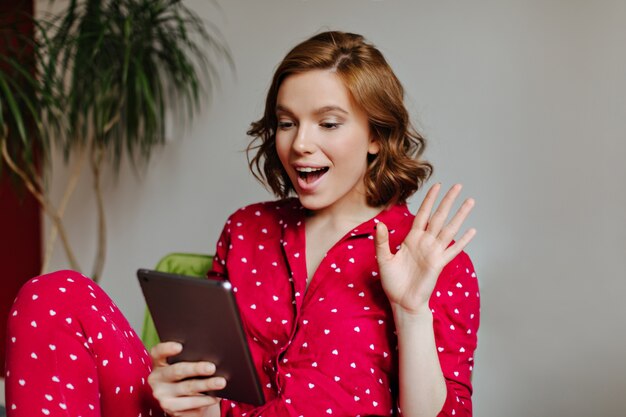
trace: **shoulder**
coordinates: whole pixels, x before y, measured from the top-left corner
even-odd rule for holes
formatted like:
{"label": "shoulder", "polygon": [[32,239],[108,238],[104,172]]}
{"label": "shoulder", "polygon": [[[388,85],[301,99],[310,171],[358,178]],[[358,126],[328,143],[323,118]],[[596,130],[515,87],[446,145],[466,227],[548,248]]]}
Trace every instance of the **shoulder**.
{"label": "shoulder", "polygon": [[381,221],[388,227],[390,234],[390,244],[392,248],[396,248],[403,242],[410,230],[415,216],[411,213],[406,204],[403,203],[390,206],[384,210],[376,217],[375,222]]}
{"label": "shoulder", "polygon": [[[465,251],[461,251],[456,257],[445,266],[440,275],[439,279],[443,281],[452,281],[460,279],[464,281],[473,281],[477,278],[474,266],[469,256]],[[455,281],[454,286],[458,285]],[[458,288],[462,288],[461,286],[457,286]]]}
{"label": "shoulder", "polygon": [[297,199],[292,198],[254,203],[240,208],[231,214],[228,219],[230,222],[234,221],[255,220],[257,221],[270,218],[272,219],[276,219],[284,217],[290,217],[294,212],[302,210],[302,208]]}
{"label": "shoulder", "polygon": [[296,222],[304,216],[303,209],[299,202],[295,197],[281,200],[261,202],[248,205],[241,208],[232,213],[229,217],[224,228],[227,232],[238,233],[242,233],[256,235],[260,238],[268,237],[279,234],[283,225]]}
{"label": "shoulder", "polygon": [[435,290],[431,299],[435,298],[447,302],[467,304],[474,304],[478,307],[480,298],[478,280],[472,261],[466,252],[462,251],[450,262],[443,269],[438,279]]}

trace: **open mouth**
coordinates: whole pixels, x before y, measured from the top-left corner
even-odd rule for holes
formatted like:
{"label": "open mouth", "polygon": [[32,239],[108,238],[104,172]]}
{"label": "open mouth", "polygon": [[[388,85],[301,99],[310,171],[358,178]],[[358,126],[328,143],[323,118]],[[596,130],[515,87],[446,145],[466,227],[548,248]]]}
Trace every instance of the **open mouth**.
{"label": "open mouth", "polygon": [[309,184],[314,182],[326,173],[330,169],[327,167],[314,168],[312,167],[303,167],[301,168],[296,168],[297,174],[305,183]]}

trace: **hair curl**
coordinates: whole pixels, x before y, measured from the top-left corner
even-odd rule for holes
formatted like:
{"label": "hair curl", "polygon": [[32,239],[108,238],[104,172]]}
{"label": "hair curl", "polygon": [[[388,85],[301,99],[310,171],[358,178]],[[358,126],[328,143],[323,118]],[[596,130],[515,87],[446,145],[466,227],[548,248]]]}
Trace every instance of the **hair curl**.
{"label": "hair curl", "polygon": [[[247,133],[254,138],[247,148],[249,165],[254,176],[268,187],[280,198],[288,197],[294,189],[288,176],[278,157],[275,140],[277,125],[276,109],[278,92],[283,81],[290,75],[313,70],[331,70],[338,75],[350,93],[354,101],[368,116],[370,130],[380,149],[376,155],[368,155],[368,167],[365,175],[366,199],[369,206],[376,207],[396,202],[405,202],[432,174],[433,166],[420,158],[425,146],[425,140],[411,125],[408,113],[404,105],[404,89],[379,50],[365,40],[361,35],[334,31],[319,33],[294,47],[286,56],[275,71],[267,96],[263,118],[252,123]],[[255,154],[250,160],[250,154],[254,150]]]}

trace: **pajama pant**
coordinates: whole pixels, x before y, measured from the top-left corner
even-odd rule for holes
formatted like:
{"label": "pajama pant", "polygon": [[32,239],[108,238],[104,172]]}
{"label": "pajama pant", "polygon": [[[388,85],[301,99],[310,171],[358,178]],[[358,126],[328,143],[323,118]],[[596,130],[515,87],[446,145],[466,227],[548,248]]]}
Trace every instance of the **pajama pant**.
{"label": "pajama pant", "polygon": [[6,377],[6,405],[8,417],[70,416],[75,417],[141,417],[165,415],[152,395],[147,379],[151,369],[151,359],[141,341],[120,311],[102,289],[89,279],[74,271],[59,271],[32,279],[23,286],[8,317]]}

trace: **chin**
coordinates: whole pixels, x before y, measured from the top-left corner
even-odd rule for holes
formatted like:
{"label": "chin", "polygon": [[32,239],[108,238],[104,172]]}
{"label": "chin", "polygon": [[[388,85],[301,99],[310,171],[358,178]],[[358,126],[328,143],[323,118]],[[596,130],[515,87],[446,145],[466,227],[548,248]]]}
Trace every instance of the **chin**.
{"label": "chin", "polygon": [[301,205],[307,210],[316,211],[324,208],[328,206],[328,205],[318,197],[312,196],[304,196],[298,195],[299,200]]}

